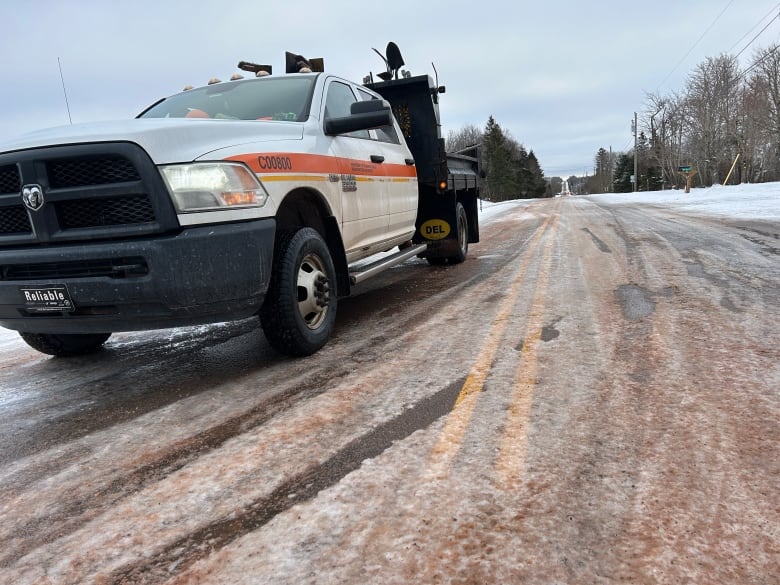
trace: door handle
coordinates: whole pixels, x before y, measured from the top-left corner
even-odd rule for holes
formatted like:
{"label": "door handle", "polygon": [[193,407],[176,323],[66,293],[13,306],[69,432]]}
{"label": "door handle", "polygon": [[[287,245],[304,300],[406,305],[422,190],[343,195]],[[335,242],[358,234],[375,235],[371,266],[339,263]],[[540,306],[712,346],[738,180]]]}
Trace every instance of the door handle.
{"label": "door handle", "polygon": [[375,163],[380,163],[384,162],[385,158],[384,156],[378,155],[370,155],[370,160]]}

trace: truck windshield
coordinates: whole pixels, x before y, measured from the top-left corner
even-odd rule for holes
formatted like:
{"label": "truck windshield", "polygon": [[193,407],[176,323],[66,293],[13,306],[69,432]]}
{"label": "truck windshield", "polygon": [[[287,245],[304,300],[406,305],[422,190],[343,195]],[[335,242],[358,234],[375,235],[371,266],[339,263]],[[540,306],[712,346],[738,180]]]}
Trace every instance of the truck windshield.
{"label": "truck windshield", "polygon": [[138,118],[210,118],[223,119],[305,121],[308,117],[316,76],[301,75],[292,77],[272,77],[226,82],[186,91],[167,98],[153,105],[139,115]]}

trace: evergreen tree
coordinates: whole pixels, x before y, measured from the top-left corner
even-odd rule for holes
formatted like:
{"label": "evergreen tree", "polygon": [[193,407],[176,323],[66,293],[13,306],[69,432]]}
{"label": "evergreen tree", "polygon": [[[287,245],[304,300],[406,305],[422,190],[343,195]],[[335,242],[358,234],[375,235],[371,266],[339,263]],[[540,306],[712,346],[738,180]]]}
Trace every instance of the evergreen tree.
{"label": "evergreen tree", "polygon": [[551,196],[550,192],[548,196],[547,182],[540,165],[532,149],[528,155],[528,167],[531,177],[531,192],[533,197],[540,197]]}
{"label": "evergreen tree", "polygon": [[633,191],[633,186],[630,179],[634,171],[634,160],[632,155],[628,154],[620,154],[617,160],[614,176],[613,185],[613,191],[617,193],[627,193]]}
{"label": "evergreen tree", "polygon": [[491,114],[483,132],[479,133],[474,127],[469,126],[458,132],[450,131],[447,143],[448,151],[453,151],[454,147],[481,142],[480,152],[482,167],[486,174],[483,195],[486,200],[499,201],[520,198],[532,198],[552,196],[552,192],[545,177],[538,160],[533,152],[528,152],[524,146],[503,130],[499,124]]}
{"label": "evergreen tree", "polygon": [[610,191],[610,184],[612,173],[612,167],[610,154],[605,148],[601,147],[598,151],[595,158],[595,174],[592,183],[592,192],[597,193],[602,193]]}
{"label": "evergreen tree", "polygon": [[532,192],[533,186],[531,173],[529,167],[528,154],[524,147],[515,141],[514,144],[513,168],[515,187],[515,194],[513,198],[533,198]]}
{"label": "evergreen tree", "polygon": [[489,201],[502,201],[511,198],[514,184],[510,151],[503,131],[491,114],[485,129],[483,143],[483,150],[484,166],[487,172],[486,183]]}

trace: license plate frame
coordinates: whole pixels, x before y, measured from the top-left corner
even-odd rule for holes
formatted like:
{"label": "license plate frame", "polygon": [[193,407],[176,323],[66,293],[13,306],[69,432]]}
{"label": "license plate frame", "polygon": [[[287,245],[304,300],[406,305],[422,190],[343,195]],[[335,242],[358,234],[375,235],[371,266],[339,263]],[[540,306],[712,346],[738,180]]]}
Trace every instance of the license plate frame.
{"label": "license plate frame", "polygon": [[75,308],[72,298],[68,290],[66,285],[61,284],[53,285],[32,286],[28,285],[18,287],[25,310],[32,313],[53,313],[72,312]]}

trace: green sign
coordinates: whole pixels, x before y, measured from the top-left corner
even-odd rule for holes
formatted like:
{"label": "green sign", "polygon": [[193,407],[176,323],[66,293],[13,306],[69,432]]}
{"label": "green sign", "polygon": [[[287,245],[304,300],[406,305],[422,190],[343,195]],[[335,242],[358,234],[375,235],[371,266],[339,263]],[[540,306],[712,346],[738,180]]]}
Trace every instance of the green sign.
{"label": "green sign", "polygon": [[692,167],[689,165],[685,166],[682,166],[678,167],[678,171],[685,173],[686,173],[690,172]]}

